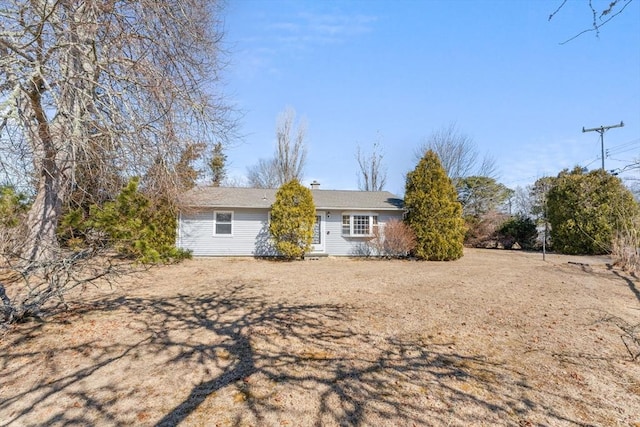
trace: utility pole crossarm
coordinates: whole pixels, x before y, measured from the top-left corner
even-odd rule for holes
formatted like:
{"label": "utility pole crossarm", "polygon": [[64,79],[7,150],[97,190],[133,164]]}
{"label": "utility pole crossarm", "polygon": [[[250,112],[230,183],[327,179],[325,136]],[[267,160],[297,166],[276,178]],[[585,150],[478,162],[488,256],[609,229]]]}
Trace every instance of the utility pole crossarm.
{"label": "utility pole crossarm", "polygon": [[607,126],[602,126],[595,128],[585,129],[583,126],[582,131],[583,133],[592,131],[603,132],[604,132],[609,129],[623,127],[624,125],[623,121],[622,120],[619,124]]}
{"label": "utility pole crossarm", "polygon": [[623,120],[619,124],[606,126],[602,126],[595,128],[585,129],[585,127],[582,128],[582,133],[595,131],[600,134],[601,146],[602,170],[605,170],[605,166],[604,161],[605,157],[604,144],[603,134],[609,129],[623,127],[624,125]]}

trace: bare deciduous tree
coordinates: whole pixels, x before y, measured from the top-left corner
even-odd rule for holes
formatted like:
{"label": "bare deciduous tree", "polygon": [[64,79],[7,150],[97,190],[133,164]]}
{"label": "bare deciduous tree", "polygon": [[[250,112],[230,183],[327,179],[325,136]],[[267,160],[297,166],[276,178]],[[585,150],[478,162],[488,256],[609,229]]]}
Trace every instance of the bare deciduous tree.
{"label": "bare deciduous tree", "polygon": [[57,249],[56,230],[64,204],[73,189],[85,187],[80,173],[87,165],[98,182],[101,173],[116,170],[122,174],[143,176],[159,157],[172,171],[189,141],[210,141],[211,137],[221,138],[229,129],[228,110],[221,96],[209,92],[215,85],[221,65],[220,54],[219,8],[215,1],[195,0],[143,0],[132,2],[83,1],[9,0],[0,9],[0,167],[7,177],[25,177],[35,196],[27,220],[29,233],[25,240],[23,257],[30,261],[48,261]]}
{"label": "bare deciduous tree", "polygon": [[259,188],[275,188],[279,187],[280,183],[274,159],[259,159],[259,161],[254,165],[247,168],[247,179],[250,187]]}
{"label": "bare deciduous tree", "polygon": [[304,119],[295,124],[296,113],[293,108],[289,107],[278,116],[276,133],[277,141],[277,145],[274,160],[280,185],[288,182],[294,179],[301,181],[306,160],[306,148],[304,144],[304,140],[306,133],[306,123]]}
{"label": "bare deciduous tree", "polygon": [[486,154],[481,161],[476,146],[471,137],[459,130],[455,123],[452,123],[447,126],[441,128],[433,132],[416,151],[415,156],[418,162],[428,150],[434,151],[438,156],[443,167],[449,177],[455,182],[461,178],[473,175],[496,178],[497,170],[495,159]]}
{"label": "bare deciduous tree", "polygon": [[375,141],[372,152],[368,155],[362,152],[360,146],[357,147],[355,156],[359,166],[358,181],[358,186],[361,191],[382,191],[386,183],[386,170],[382,164],[383,155],[379,143]]}
{"label": "bare deciduous tree", "polygon": [[226,187],[234,187],[238,188],[243,187],[251,187],[251,186],[246,179],[246,177],[240,176],[228,176],[221,182],[221,186]]}
{"label": "bare deciduous tree", "polygon": [[532,199],[529,187],[517,186],[514,191],[514,200],[512,214],[524,217],[532,217],[532,211],[534,203]]}
{"label": "bare deciduous tree", "polygon": [[276,126],[276,147],[273,159],[260,159],[256,165],[250,166],[247,170],[247,176],[250,186],[260,188],[276,188],[294,179],[301,181],[303,177],[303,173],[306,160],[306,149],[304,142],[306,131],[306,123],[304,119],[295,125],[296,112],[293,108],[289,107],[278,115]]}
{"label": "bare deciduous tree", "polygon": [[[161,192],[162,200],[170,201],[175,193],[193,177],[188,164],[198,152],[190,148],[225,138],[234,127],[222,95],[214,92],[221,68],[219,10],[216,0],[143,0],[132,2],[93,1],[7,0],[0,6],[0,176],[33,196],[29,211],[21,226],[1,232],[0,265],[0,323],[37,315],[56,300],[64,303],[64,296],[69,290],[131,270],[136,266],[120,261],[116,270],[108,248],[104,247],[99,236],[88,236],[86,249],[73,251],[59,247],[56,233],[65,207],[101,202],[113,197],[131,176],[144,177],[140,187]],[[12,245],[19,238],[21,251],[12,251]]]}

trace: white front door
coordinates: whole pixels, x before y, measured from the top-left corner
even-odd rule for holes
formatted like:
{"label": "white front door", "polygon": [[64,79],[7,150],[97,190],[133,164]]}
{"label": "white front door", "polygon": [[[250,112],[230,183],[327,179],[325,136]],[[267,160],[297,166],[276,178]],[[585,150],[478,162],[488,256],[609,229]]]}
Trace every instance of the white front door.
{"label": "white front door", "polygon": [[316,221],[314,225],[314,230],[312,242],[312,252],[325,252],[325,212],[317,211],[316,214]]}

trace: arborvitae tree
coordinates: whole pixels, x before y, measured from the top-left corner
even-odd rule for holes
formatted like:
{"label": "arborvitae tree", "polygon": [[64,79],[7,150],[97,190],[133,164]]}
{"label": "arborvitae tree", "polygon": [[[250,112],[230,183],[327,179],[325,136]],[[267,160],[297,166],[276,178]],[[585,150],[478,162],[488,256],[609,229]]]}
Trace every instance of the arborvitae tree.
{"label": "arborvitae tree", "polygon": [[405,196],[405,207],[407,211],[406,221],[415,233],[417,243],[414,253],[418,258],[428,260],[454,260],[463,256],[463,243],[465,232],[464,221],[462,215],[462,207],[458,200],[456,189],[447,175],[434,151],[428,150],[413,171],[407,174]]}
{"label": "arborvitae tree", "polygon": [[554,181],[547,197],[547,209],[551,232],[553,250],[567,254],[600,254],[609,253],[616,231],[630,228],[634,217],[638,215],[639,208],[630,191],[623,185],[621,180],[601,170],[596,170],[586,173],[579,166],[570,172],[566,170],[562,171]]}
{"label": "arborvitae tree", "polygon": [[309,251],[313,236],[313,231],[316,218],[315,213],[316,212],[311,191],[294,179],[282,185],[276,194],[276,200],[272,206],[269,230],[279,253],[288,259],[303,258],[305,253]]}

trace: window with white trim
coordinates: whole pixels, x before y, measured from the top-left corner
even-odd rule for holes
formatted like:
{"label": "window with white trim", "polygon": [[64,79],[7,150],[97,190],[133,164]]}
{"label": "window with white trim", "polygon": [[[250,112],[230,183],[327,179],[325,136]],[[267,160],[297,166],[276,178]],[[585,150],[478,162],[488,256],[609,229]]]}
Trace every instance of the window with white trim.
{"label": "window with white trim", "polygon": [[233,229],[233,211],[214,211],[214,235],[227,236],[231,236]]}
{"label": "window with white trim", "polygon": [[343,214],[342,219],[342,235],[347,236],[364,237],[373,235],[378,225],[378,215],[369,213],[355,213],[351,214]]}

